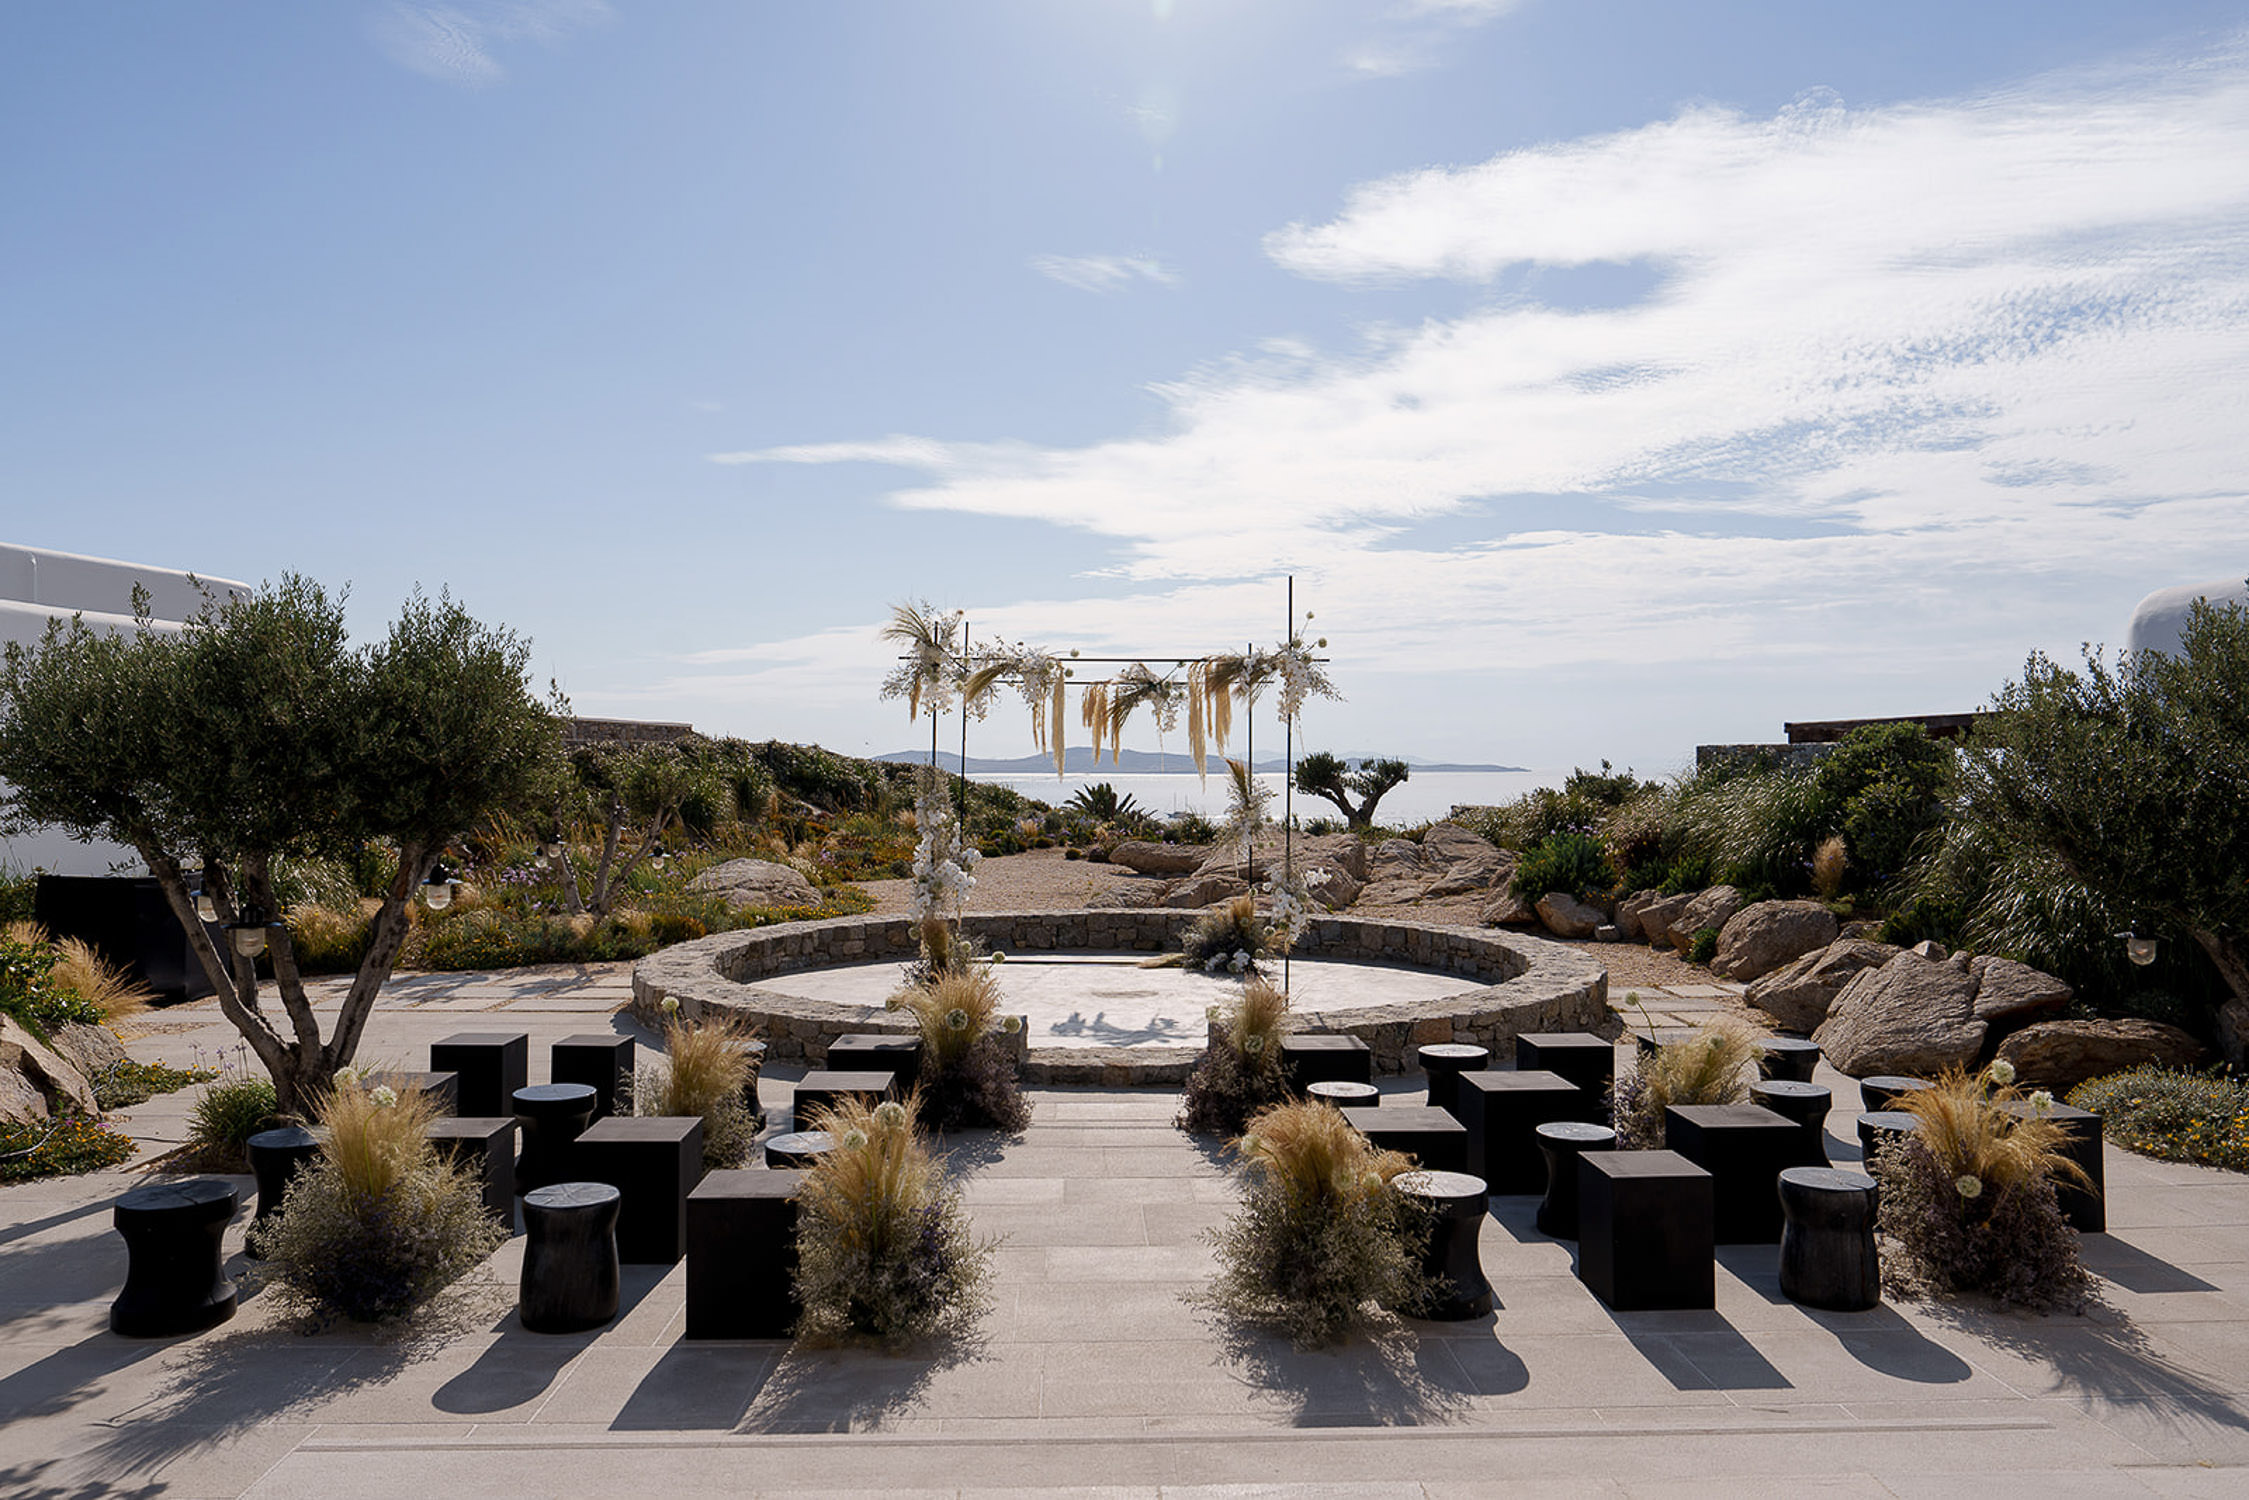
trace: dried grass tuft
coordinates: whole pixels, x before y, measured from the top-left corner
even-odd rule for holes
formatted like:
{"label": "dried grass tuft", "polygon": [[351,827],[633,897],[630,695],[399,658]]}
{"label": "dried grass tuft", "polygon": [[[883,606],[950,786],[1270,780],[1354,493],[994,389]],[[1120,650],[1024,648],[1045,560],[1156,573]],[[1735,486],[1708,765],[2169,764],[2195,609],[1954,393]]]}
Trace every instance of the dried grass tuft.
{"label": "dried grass tuft", "polygon": [[1641,1056],[1634,1072],[1618,1082],[1614,1113],[1620,1148],[1660,1149],[1665,1137],[1665,1110],[1672,1106],[1746,1103],[1767,1032],[1741,1018],[1722,1014],[1697,1027],[1695,1038],[1668,1044],[1651,1056]]}

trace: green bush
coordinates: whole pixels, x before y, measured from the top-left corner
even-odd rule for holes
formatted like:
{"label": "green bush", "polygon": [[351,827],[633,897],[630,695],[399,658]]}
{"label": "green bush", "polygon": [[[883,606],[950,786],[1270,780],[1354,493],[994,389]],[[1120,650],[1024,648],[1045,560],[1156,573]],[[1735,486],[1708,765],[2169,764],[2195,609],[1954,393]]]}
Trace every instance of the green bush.
{"label": "green bush", "polygon": [[249,1170],[244,1149],[249,1137],[271,1127],[279,1105],[273,1084],[263,1077],[230,1072],[207,1084],[190,1110],[188,1145],[202,1170],[236,1172]]}
{"label": "green bush", "polygon": [[1518,861],[1510,889],[1519,898],[1533,901],[1551,892],[1564,892],[1580,897],[1605,893],[1612,888],[1616,875],[1600,842],[1583,834],[1562,833],[1531,846]]}
{"label": "green bush", "polygon": [[160,1063],[146,1063],[128,1059],[104,1072],[95,1082],[97,1105],[105,1111],[137,1104],[157,1095],[171,1093],[195,1084],[209,1081],[217,1076],[215,1070],[201,1068],[179,1069]]}
{"label": "green bush", "polygon": [[58,960],[56,950],[47,944],[24,942],[0,935],[0,1010],[22,1023],[42,1039],[70,1023],[99,1025],[104,1019],[101,1009],[53,981],[53,971]]}
{"label": "green bush", "polygon": [[2103,1138],[2120,1146],[2161,1159],[2200,1163],[2249,1172],[2249,1082],[2145,1066],[2085,1082],[2069,1093],[2068,1103],[2103,1115]]}
{"label": "green bush", "polygon": [[1946,743],[1931,739],[1919,723],[1868,725],[1850,732],[1818,765],[1814,774],[1822,796],[1834,809],[1849,849],[1851,878],[1862,889],[1888,884],[1904,872],[1920,841],[1943,823],[1945,795],[1952,783],[1953,753]]}
{"label": "green bush", "polygon": [[0,869],[0,929],[14,922],[31,920],[34,914],[37,878],[35,874],[20,875]]}
{"label": "green bush", "polygon": [[1708,965],[1714,958],[1721,930],[1713,927],[1703,927],[1692,935],[1687,957],[1695,964]]}
{"label": "green bush", "polygon": [[0,1121],[0,1183],[91,1171],[125,1162],[136,1152],[136,1144],[128,1137],[93,1120],[79,1117],[33,1125]]}
{"label": "green bush", "polygon": [[1722,770],[1700,773],[1680,786],[1673,803],[1682,852],[1705,859],[1711,875],[1753,896],[1765,892],[1798,896],[1810,890],[1810,866],[1817,846],[1836,831],[1840,812],[1813,773],[1783,770]]}

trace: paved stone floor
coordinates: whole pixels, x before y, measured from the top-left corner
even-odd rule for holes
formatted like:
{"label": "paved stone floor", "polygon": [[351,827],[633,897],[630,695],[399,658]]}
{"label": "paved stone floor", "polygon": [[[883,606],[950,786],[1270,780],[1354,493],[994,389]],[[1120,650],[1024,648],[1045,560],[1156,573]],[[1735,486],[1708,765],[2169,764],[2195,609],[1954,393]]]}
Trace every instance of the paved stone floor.
{"label": "paved stone floor", "polygon": [[[1404,1325],[1394,1337],[1317,1354],[1229,1331],[1181,1299],[1211,1268],[1201,1234],[1225,1215],[1234,1193],[1223,1166],[1167,1124],[1175,1101],[1162,1092],[1052,1091],[1035,1094],[1035,1124],[1017,1141],[971,1136],[947,1143],[980,1232],[1001,1237],[994,1311],[970,1346],[923,1358],[679,1339],[684,1269],[628,1268],[625,1312],[599,1333],[553,1338],[523,1332],[506,1306],[521,1240],[494,1257],[488,1304],[463,1329],[416,1341],[291,1331],[253,1291],[235,1322],[191,1340],[122,1341],[104,1325],[124,1264],[107,1209],[134,1177],[125,1171],[0,1189],[0,1496],[847,1495],[1614,1495],[2249,1494],[2249,1179],[2109,1153],[2112,1233],[2086,1240],[2105,1298],[2095,1315],[2042,1319],[1906,1304],[1848,1316],[1808,1312],[1779,1297],[1772,1247],[1722,1248],[1715,1312],[1611,1314],[1572,1277],[1572,1248],[1532,1229],[1532,1199],[1500,1198],[1481,1240],[1501,1308],[1476,1323]],[[409,978],[394,984],[370,1029],[369,1057],[409,1063],[450,1030],[505,1025],[532,1033],[535,1081],[553,1036],[622,1026],[623,969]],[[173,1010],[133,1045],[138,1056],[184,1058],[225,1038],[214,1012]],[[132,1110],[131,1128],[153,1148],[180,1138],[184,1095]],[[1685,1019],[1718,996],[1643,994],[1657,1025]],[[1828,1144],[1839,1161],[1856,1155],[1848,1112],[1837,1113]],[[767,1078],[768,1105],[784,1119],[790,1069]]]}

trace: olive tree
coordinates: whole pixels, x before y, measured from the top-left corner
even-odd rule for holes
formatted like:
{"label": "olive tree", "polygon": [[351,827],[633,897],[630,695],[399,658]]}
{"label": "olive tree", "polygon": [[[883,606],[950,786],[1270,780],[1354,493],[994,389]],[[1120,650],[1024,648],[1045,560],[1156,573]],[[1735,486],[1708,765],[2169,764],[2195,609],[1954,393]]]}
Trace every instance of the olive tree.
{"label": "olive tree", "polygon": [[[12,787],[5,813],[13,824],[54,824],[83,839],[105,838],[134,848],[158,881],[225,1013],[272,1076],[283,1110],[301,1110],[356,1053],[370,1011],[407,935],[409,903],[448,842],[488,812],[525,809],[552,791],[557,726],[526,686],[527,644],[510,632],[478,623],[451,599],[412,598],[380,642],[351,646],[341,604],[312,582],[292,575],[250,597],[208,602],[184,628],[107,632],[58,620],[33,647],[10,644],[0,671],[0,778]],[[368,949],[326,1038],[308,1000],[272,887],[276,860],[348,854],[372,843],[394,851]],[[212,941],[184,871],[197,866],[221,921],[263,925],[280,1014],[266,1003],[254,958]]]}
{"label": "olive tree", "polygon": [[[1304,755],[1296,764],[1295,783],[1297,790],[1326,799],[1343,811],[1349,827],[1356,829],[1371,827],[1378,803],[1387,792],[1410,778],[1410,765],[1401,759],[1363,759],[1355,771],[1331,752],[1321,751]],[[1359,801],[1350,800],[1354,793]]]}
{"label": "olive tree", "polygon": [[697,802],[721,810],[733,797],[733,783],[699,747],[603,744],[580,747],[572,752],[556,818],[563,830],[589,819],[601,827],[602,845],[590,877],[590,895],[581,880],[566,837],[561,842],[560,872],[566,909],[573,915],[607,916],[624,889],[631,871],[657,848],[664,833],[682,817],[684,807]]}

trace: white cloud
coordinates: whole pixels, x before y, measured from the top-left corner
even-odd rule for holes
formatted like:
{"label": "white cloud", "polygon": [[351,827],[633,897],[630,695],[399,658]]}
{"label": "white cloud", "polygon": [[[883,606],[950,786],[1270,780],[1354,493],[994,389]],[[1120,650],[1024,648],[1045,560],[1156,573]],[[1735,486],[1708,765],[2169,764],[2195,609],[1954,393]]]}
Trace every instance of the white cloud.
{"label": "white cloud", "polygon": [[1342,61],[1353,71],[1372,77],[1395,77],[1430,67],[1444,60],[1446,40],[1456,31],[1486,24],[1521,7],[1522,0],[1401,0],[1390,8],[1391,27],[1346,51]]}
{"label": "white cloud", "polygon": [[1036,255],[1028,261],[1030,268],[1063,284],[1098,293],[1115,292],[1141,280],[1167,287],[1178,284],[1179,275],[1152,257],[1093,255],[1080,256]]}
{"label": "white cloud", "polygon": [[369,17],[369,33],[380,49],[396,63],[441,81],[479,87],[500,81],[506,73],[494,52],[507,44],[529,41],[551,46],[575,30],[606,19],[610,13],[604,0],[459,0],[450,4],[423,3],[419,0],[398,0]]}

